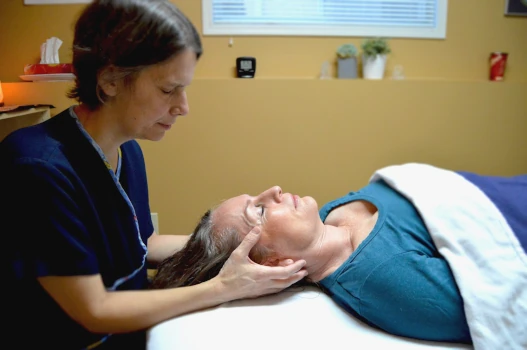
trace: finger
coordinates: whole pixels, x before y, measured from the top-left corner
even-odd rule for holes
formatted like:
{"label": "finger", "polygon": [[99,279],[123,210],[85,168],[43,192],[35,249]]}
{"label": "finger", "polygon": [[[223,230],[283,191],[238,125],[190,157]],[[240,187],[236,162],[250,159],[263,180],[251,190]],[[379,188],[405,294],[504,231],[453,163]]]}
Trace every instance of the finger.
{"label": "finger", "polygon": [[308,274],[306,270],[301,270],[296,273],[290,277],[285,279],[277,280],[273,281],[276,283],[275,287],[284,289],[298,282],[307,276]]}
{"label": "finger", "polygon": [[273,285],[269,287],[265,293],[266,294],[268,294],[277,293],[289,287],[305,278],[307,275],[307,271],[305,270],[301,270],[290,277],[286,279],[276,280],[273,281]]}
{"label": "finger", "polygon": [[280,261],[279,266],[288,266],[292,264],[293,264],[294,261],[291,259],[288,259]]}
{"label": "finger", "polygon": [[237,254],[243,257],[248,257],[249,253],[258,241],[260,237],[260,232],[261,232],[259,227],[253,227],[251,231],[245,236],[243,240],[238,247],[234,250],[233,254]]}
{"label": "finger", "polygon": [[306,264],[305,260],[299,260],[288,266],[274,266],[276,267],[261,266],[262,270],[262,274],[271,279],[285,279],[289,278],[302,269]]}

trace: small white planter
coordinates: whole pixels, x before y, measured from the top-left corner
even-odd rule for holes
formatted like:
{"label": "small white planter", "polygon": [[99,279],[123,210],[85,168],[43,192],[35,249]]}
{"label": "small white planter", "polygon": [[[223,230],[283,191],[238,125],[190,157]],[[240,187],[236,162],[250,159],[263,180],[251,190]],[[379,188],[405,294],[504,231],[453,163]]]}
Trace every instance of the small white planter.
{"label": "small white planter", "polygon": [[366,56],[363,55],[363,78],[365,79],[376,80],[383,79],[384,75],[387,57],[386,55]]}

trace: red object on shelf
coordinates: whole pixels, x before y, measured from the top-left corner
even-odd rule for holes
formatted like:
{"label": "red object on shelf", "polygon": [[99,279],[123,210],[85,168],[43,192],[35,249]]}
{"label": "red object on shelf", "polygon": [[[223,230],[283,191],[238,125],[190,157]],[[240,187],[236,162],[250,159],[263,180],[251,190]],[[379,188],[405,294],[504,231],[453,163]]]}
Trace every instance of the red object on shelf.
{"label": "red object on shelf", "polygon": [[58,64],[29,64],[25,65],[24,70],[24,74],[27,75],[50,74],[56,74],[71,73],[73,72],[73,68],[71,63],[62,63]]}
{"label": "red object on shelf", "polygon": [[504,75],[508,54],[503,52],[492,52],[490,56],[490,74],[489,79],[492,81],[501,81],[504,79]]}

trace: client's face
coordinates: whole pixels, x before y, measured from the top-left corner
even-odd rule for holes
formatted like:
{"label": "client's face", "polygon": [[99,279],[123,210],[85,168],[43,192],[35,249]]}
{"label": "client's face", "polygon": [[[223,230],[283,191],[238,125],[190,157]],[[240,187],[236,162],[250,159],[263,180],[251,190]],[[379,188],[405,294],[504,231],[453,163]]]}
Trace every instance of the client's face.
{"label": "client's face", "polygon": [[288,193],[282,193],[281,187],[275,186],[255,196],[243,195],[226,200],[214,211],[213,220],[217,227],[235,227],[245,235],[255,226],[260,226],[262,234],[259,244],[271,249],[278,255],[285,258],[298,256],[308,246],[312,244],[317,235],[323,232],[323,224],[319,216],[317,202],[311,197],[301,197]]}

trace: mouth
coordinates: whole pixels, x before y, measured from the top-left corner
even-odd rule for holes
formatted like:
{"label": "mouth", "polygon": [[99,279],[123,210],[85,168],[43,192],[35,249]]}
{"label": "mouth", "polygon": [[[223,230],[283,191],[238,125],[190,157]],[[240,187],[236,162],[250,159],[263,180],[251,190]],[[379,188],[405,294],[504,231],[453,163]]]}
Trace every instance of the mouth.
{"label": "mouth", "polygon": [[164,129],[166,130],[170,130],[172,126],[172,124],[170,124],[156,123]]}
{"label": "mouth", "polygon": [[295,209],[298,207],[298,196],[291,194],[293,201],[293,202]]}

